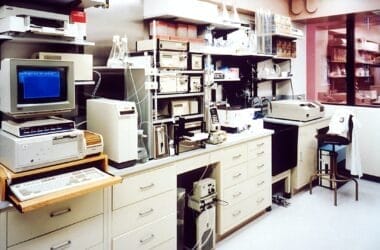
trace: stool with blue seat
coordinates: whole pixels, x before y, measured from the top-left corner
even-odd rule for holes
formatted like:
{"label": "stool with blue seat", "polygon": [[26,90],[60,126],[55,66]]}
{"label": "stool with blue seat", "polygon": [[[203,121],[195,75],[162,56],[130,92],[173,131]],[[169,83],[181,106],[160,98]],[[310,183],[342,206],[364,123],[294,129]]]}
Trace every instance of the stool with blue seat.
{"label": "stool with blue seat", "polygon": [[334,192],[334,205],[337,206],[337,183],[343,183],[351,181],[355,182],[355,197],[358,201],[358,183],[356,179],[352,176],[347,176],[342,174],[338,172],[338,152],[341,148],[341,146],[351,144],[352,140],[352,134],[353,126],[352,115],[349,116],[348,123],[348,131],[346,137],[341,135],[328,133],[321,133],[316,135],[318,142],[318,158],[319,160],[320,149],[328,147],[330,152],[331,161],[330,168],[327,172],[322,169],[317,169],[316,173],[310,177],[309,186],[310,194],[312,194],[313,181],[317,178],[324,179],[332,183],[332,188]]}

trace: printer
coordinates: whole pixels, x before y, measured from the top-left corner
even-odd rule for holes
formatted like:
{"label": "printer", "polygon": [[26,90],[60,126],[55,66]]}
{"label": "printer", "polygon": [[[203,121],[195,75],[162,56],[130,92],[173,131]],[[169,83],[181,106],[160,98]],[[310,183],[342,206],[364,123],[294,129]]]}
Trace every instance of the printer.
{"label": "printer", "polygon": [[320,118],[324,116],[324,106],[318,102],[314,101],[298,100],[280,100],[276,101],[272,101],[269,108],[268,112],[267,117],[281,119],[300,121],[304,122]]}

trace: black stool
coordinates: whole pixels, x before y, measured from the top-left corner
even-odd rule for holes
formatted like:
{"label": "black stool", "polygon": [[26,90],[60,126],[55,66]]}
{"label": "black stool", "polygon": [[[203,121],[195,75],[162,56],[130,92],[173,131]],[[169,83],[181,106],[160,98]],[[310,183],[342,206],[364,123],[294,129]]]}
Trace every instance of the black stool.
{"label": "black stool", "polygon": [[339,182],[343,183],[344,182],[355,181],[355,191],[356,201],[358,201],[358,182],[354,177],[350,176],[345,176],[338,173],[337,154],[335,147],[337,145],[349,145],[352,140],[352,135],[353,125],[352,116],[351,114],[348,120],[349,125],[349,129],[346,137],[335,134],[325,133],[320,134],[316,135],[318,142],[318,160],[319,158],[319,146],[329,144],[332,146],[331,159],[331,164],[330,168],[327,173],[317,169],[316,173],[310,177],[309,186],[310,194],[312,194],[313,181],[317,178],[321,178],[327,180],[332,183],[332,187],[334,191],[334,205],[337,206],[337,183]]}

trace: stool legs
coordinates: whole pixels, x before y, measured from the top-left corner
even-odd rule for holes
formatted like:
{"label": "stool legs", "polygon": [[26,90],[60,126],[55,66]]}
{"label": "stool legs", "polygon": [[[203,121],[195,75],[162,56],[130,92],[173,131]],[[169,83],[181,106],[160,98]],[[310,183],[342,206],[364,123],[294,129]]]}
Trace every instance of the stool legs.
{"label": "stool legs", "polygon": [[352,177],[349,177],[338,174],[337,165],[337,154],[334,149],[332,153],[330,161],[330,169],[329,173],[322,173],[317,170],[315,174],[310,177],[309,184],[309,193],[312,194],[312,182],[318,177],[329,181],[332,183],[332,187],[334,194],[334,205],[337,206],[337,194],[338,182],[343,182],[354,181],[355,185],[355,200],[358,201],[358,181]]}

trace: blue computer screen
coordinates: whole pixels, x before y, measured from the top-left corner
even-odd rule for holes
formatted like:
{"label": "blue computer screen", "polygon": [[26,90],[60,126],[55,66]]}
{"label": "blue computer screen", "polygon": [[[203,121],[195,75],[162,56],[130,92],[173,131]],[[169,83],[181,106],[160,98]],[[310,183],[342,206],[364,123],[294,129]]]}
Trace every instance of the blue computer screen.
{"label": "blue computer screen", "polygon": [[64,100],[66,97],[66,83],[64,83],[65,78],[64,75],[64,69],[60,68],[32,68],[19,68],[17,72],[18,84],[18,95],[19,103],[40,103],[47,102]]}

